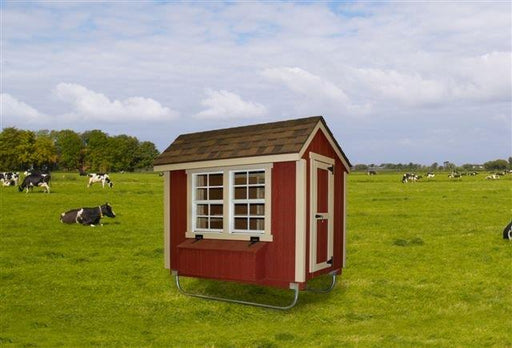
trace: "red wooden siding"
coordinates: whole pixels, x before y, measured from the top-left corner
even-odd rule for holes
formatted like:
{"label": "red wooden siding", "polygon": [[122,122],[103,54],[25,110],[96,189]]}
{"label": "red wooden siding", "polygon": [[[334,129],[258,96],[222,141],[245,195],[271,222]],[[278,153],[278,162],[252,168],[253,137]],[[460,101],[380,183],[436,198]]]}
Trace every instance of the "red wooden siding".
{"label": "red wooden siding", "polygon": [[246,241],[220,240],[209,240],[205,239],[198,241],[192,239],[188,239],[178,246],[179,268],[179,273],[186,276],[237,281],[252,282],[256,282],[262,279],[265,274],[265,255],[267,243],[256,243],[251,245]]}
{"label": "red wooden siding", "polygon": [[[311,213],[310,210],[310,164],[309,153],[313,152],[331,158],[335,158],[334,197],[334,242],[333,264],[331,267],[312,273],[307,270],[306,275],[307,280],[311,279],[319,275],[328,273],[333,270],[341,269],[342,265],[343,237],[343,224],[344,220],[343,211],[343,202],[345,189],[343,179],[343,172],[349,171],[343,165],[323,132],[319,130],[315,135],[305,152],[303,157],[307,162],[307,206],[306,204],[307,216],[309,217]],[[310,225],[310,219],[308,217],[306,227],[307,229],[307,241],[309,241]],[[309,265],[309,247],[306,249],[307,265]]]}
{"label": "red wooden siding", "polygon": [[295,162],[282,162],[273,164],[272,172],[271,223],[272,242],[259,242],[249,247],[249,241],[211,240],[205,239],[197,242],[185,238],[187,222],[187,186],[186,173],[182,171],[171,172],[171,269],[177,270],[181,275],[226,280],[230,280],[288,288],[289,284],[295,281],[295,179],[296,173]]}
{"label": "red wooden siding", "polygon": [[295,191],[296,171],[295,162],[279,162],[273,164],[272,175],[272,208],[271,225],[273,241],[269,243],[266,259],[266,282],[270,285],[282,286],[287,288],[291,282],[294,282],[295,274],[295,212],[296,208],[295,201],[296,192]]}
{"label": "red wooden siding", "polygon": [[170,203],[169,207],[170,211],[170,269],[174,270],[178,269],[177,246],[185,240],[185,234],[187,227],[187,175],[184,170],[170,171]]}

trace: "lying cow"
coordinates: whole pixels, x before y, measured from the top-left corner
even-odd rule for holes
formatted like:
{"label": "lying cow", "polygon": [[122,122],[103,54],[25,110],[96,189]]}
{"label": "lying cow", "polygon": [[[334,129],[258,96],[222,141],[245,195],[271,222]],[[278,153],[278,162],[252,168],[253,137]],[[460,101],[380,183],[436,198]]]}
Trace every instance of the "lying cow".
{"label": "lying cow", "polygon": [[19,177],[19,173],[15,172],[4,172],[0,173],[0,181],[3,185],[4,186],[17,186],[18,184]]}
{"label": "lying cow", "polygon": [[503,231],[503,238],[505,239],[512,240],[512,220],[505,228]]}
{"label": "lying cow", "polygon": [[86,225],[94,226],[100,223],[100,219],[104,216],[114,218],[115,214],[112,209],[109,203],[104,204],[93,208],[83,208],[73,209],[61,214],[60,218],[60,222],[69,224],[76,223]]}
{"label": "lying cow", "polygon": [[94,183],[99,182],[103,183],[102,184],[103,189],[105,186],[105,182],[111,189],[113,185],[113,183],[107,173],[90,173],[92,174],[88,174],[89,178],[89,181],[87,187],[89,187]]}
{"label": "lying cow", "polygon": [[51,178],[50,174],[34,174],[34,173],[25,177],[22,183],[18,188],[18,189],[21,193],[24,189],[26,189],[26,193],[28,193],[30,188],[31,191],[36,186],[45,188],[45,192],[50,193],[50,189],[49,184]]}
{"label": "lying cow", "polygon": [[496,180],[500,179],[500,176],[496,174],[492,174],[487,176],[484,178],[487,180]]}

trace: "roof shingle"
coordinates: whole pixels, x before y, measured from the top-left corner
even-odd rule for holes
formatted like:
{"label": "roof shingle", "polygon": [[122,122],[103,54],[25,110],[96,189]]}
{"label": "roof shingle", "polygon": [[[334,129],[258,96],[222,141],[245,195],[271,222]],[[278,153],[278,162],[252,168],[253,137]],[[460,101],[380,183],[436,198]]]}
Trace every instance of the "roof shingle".
{"label": "roof shingle", "polygon": [[207,131],[180,135],[155,161],[153,165],[175,164],[179,163],[226,159],[257,156],[296,153],[300,151],[317,124],[321,122],[325,123],[322,116],[312,117],[254,125]]}

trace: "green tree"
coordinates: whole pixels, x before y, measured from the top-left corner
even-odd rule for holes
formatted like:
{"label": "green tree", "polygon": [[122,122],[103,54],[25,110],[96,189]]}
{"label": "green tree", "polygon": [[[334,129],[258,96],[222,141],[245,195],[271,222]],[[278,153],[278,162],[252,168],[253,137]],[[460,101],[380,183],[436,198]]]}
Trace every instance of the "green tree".
{"label": "green tree", "polygon": [[138,146],[138,142],[137,138],[125,135],[120,135],[118,136],[111,137],[108,139],[109,145],[109,158],[110,162],[111,170],[116,171],[124,170],[131,171],[133,170],[135,163],[135,156]]}
{"label": "green tree", "polygon": [[80,169],[84,170],[83,165],[83,156],[84,144],[79,134],[71,130],[63,130],[58,132],[55,136],[56,140],[56,145],[59,157],[59,167],[69,170],[72,169]]}
{"label": "green tree", "polygon": [[4,129],[0,135],[0,167],[6,170],[20,170],[28,168],[32,166],[34,158],[35,133],[31,131],[19,130],[13,127],[9,127]]}
{"label": "green tree", "polygon": [[93,130],[82,133],[82,139],[86,145],[86,149],[84,159],[84,163],[90,170],[95,171],[105,172],[110,171],[111,166],[109,158],[110,156],[108,145],[109,146],[108,135],[100,130]]}
{"label": "green tree", "polygon": [[36,168],[40,168],[46,166],[49,168],[53,168],[57,161],[57,149],[52,138],[47,134],[37,133],[41,134],[36,137],[34,145],[33,158],[33,164]]}
{"label": "green tree", "polygon": [[484,164],[484,168],[489,171],[496,170],[504,170],[508,167],[508,163],[506,160],[502,159],[497,159],[497,160],[485,162]]}
{"label": "green tree", "polygon": [[153,143],[148,141],[143,142],[139,143],[137,150],[135,153],[135,168],[139,169],[143,169],[152,167],[154,159],[160,154],[156,147]]}

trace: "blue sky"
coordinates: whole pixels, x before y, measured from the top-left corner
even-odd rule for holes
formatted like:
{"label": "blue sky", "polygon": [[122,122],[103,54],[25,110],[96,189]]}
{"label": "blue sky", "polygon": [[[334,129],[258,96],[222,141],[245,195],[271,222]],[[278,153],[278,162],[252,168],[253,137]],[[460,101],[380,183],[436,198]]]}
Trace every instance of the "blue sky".
{"label": "blue sky", "polygon": [[78,131],[101,129],[112,135],[127,134],[154,142],[161,151],[182,133],[317,115],[323,116],[352,163],[413,162],[427,164],[449,160],[458,164],[482,162],[512,156],[512,28],[512,11],[510,2],[444,2],[401,1],[391,2],[321,2],[265,1],[211,2],[114,1],[110,2],[50,1],[17,2],[5,1],[1,3],[1,126],[25,129],[71,129]]}

